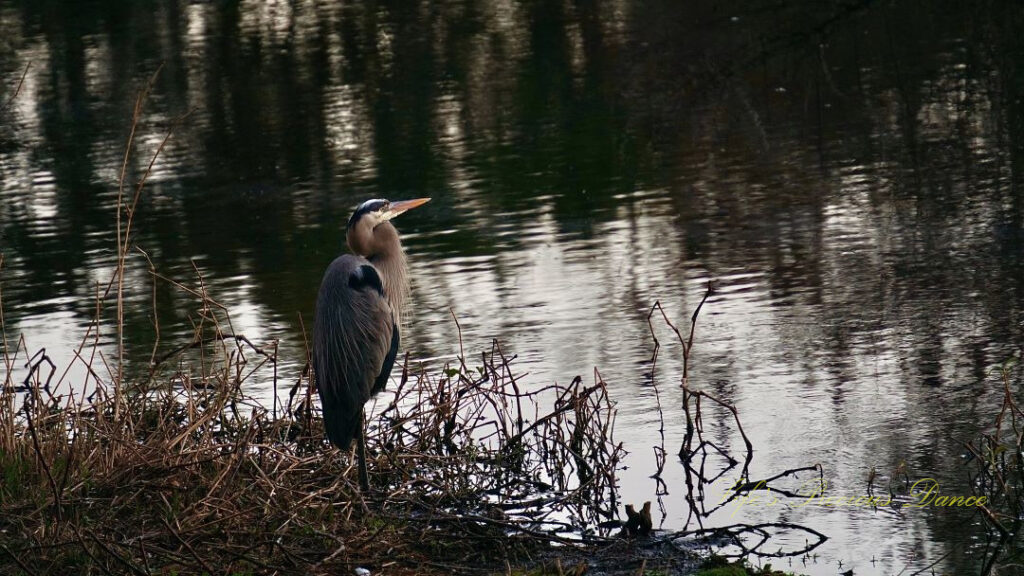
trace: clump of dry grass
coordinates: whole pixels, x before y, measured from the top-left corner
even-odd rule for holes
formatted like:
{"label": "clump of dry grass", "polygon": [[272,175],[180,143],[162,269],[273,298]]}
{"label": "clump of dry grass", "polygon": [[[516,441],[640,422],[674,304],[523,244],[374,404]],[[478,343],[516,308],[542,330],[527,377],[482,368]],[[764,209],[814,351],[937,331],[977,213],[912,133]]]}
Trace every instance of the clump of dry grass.
{"label": "clump of dry grass", "polygon": [[[18,383],[8,368],[0,396],[0,572],[35,574],[94,573],[335,573],[342,568],[364,565],[396,571],[422,572],[431,565],[439,571],[503,561],[540,544],[601,538],[586,531],[614,512],[615,468],[623,451],[612,440],[614,412],[602,381],[586,386],[579,380],[533,392],[520,391],[511,363],[496,343],[471,370],[463,360],[437,374],[404,370],[395,398],[368,423],[372,494],[361,495],[350,457],[326,443],[307,373],[292,385],[292,400],[276,414],[244,396],[242,383],[259,376],[277,377],[277,356],[222,328],[230,325],[209,299],[198,306],[209,319],[192,344],[180,347],[135,381],[94,389],[87,397],[51,389],[56,370],[43,350],[28,359],[26,377]],[[12,368],[25,362],[29,351],[22,340],[5,361]]]}

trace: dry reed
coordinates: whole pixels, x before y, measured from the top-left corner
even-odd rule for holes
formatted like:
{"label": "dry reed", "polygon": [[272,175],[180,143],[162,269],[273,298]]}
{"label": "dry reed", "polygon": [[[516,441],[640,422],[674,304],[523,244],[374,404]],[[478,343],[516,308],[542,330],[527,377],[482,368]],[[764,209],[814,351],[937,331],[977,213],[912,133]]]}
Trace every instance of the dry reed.
{"label": "dry reed", "polygon": [[[230,331],[230,317],[202,290],[180,286],[196,294],[200,316],[194,340],[156,358],[150,370],[116,388],[98,386],[85,395],[54,384],[57,368],[43,349],[30,356],[23,340],[5,357],[7,369],[0,399],[0,572],[13,574],[114,573],[334,573],[341,568],[368,565],[391,573],[458,570],[513,559],[543,544],[603,540],[594,530],[599,521],[615,515],[615,470],[623,450],[612,441],[614,411],[601,379],[587,387],[581,380],[532,392],[521,391],[509,359],[496,342],[472,370],[463,359],[435,374],[404,369],[392,401],[368,422],[372,494],[361,496],[350,458],[327,445],[307,369],[292,385],[291,399],[277,415],[245,396],[243,383],[257,377],[276,378],[278,361],[274,347],[261,347]],[[79,354],[86,376],[95,380],[101,371],[84,359],[102,357],[98,354]]]}

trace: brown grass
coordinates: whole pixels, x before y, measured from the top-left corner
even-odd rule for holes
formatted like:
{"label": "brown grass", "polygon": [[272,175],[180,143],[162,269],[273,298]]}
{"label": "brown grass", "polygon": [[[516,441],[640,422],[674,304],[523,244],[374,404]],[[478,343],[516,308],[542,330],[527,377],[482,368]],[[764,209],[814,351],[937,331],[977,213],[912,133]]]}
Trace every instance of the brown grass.
{"label": "brown grass", "polygon": [[[361,496],[350,456],[328,447],[306,377],[295,383],[297,401],[275,419],[270,411],[241,396],[241,381],[253,375],[245,366],[254,362],[269,373],[276,358],[259,353],[243,339],[223,334],[202,347],[226,344],[227,352],[182,350],[171,371],[158,370],[154,379],[122,386],[119,399],[98,390],[88,398],[52,394],[45,384],[55,372],[44,352],[34,355],[24,387],[8,379],[1,397],[3,412],[0,439],[0,572],[14,574],[117,573],[334,573],[360,565],[392,573],[445,572],[526,559],[524,555],[549,542],[569,543],[604,515],[614,513],[614,469],[621,451],[610,441],[613,414],[603,383],[549,388],[554,404],[544,413],[534,395],[516,392],[511,367],[496,345],[473,376],[463,367],[449,369],[439,377],[405,372],[395,401],[370,422],[371,495]],[[203,373],[198,364],[203,361],[214,369]],[[10,359],[21,363],[24,351]]]}

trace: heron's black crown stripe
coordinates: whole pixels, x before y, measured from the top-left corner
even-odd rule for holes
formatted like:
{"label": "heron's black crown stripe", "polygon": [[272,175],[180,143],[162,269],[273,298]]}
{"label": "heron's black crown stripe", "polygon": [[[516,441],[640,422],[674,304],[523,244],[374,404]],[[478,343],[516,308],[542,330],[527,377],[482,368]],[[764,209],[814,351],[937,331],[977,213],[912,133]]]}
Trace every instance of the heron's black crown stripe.
{"label": "heron's black crown stripe", "polygon": [[362,216],[370,212],[376,211],[389,204],[390,202],[385,199],[372,199],[364,202],[358,206],[350,218],[347,225],[349,229],[354,226]]}
{"label": "heron's black crown stripe", "polygon": [[376,270],[372,265],[364,264],[355,269],[349,277],[348,283],[350,288],[357,290],[361,290],[366,287],[371,287],[383,296],[384,292],[382,282]]}

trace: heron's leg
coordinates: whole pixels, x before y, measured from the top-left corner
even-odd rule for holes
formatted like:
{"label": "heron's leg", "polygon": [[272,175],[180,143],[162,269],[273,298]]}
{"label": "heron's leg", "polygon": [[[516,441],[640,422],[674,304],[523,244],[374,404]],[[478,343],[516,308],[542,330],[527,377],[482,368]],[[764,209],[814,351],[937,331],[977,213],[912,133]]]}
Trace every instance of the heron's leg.
{"label": "heron's leg", "polygon": [[364,417],[362,409],[359,414],[358,430],[356,438],[357,444],[358,473],[360,486],[361,490],[365,493],[369,493],[368,472],[367,474],[364,429]]}

